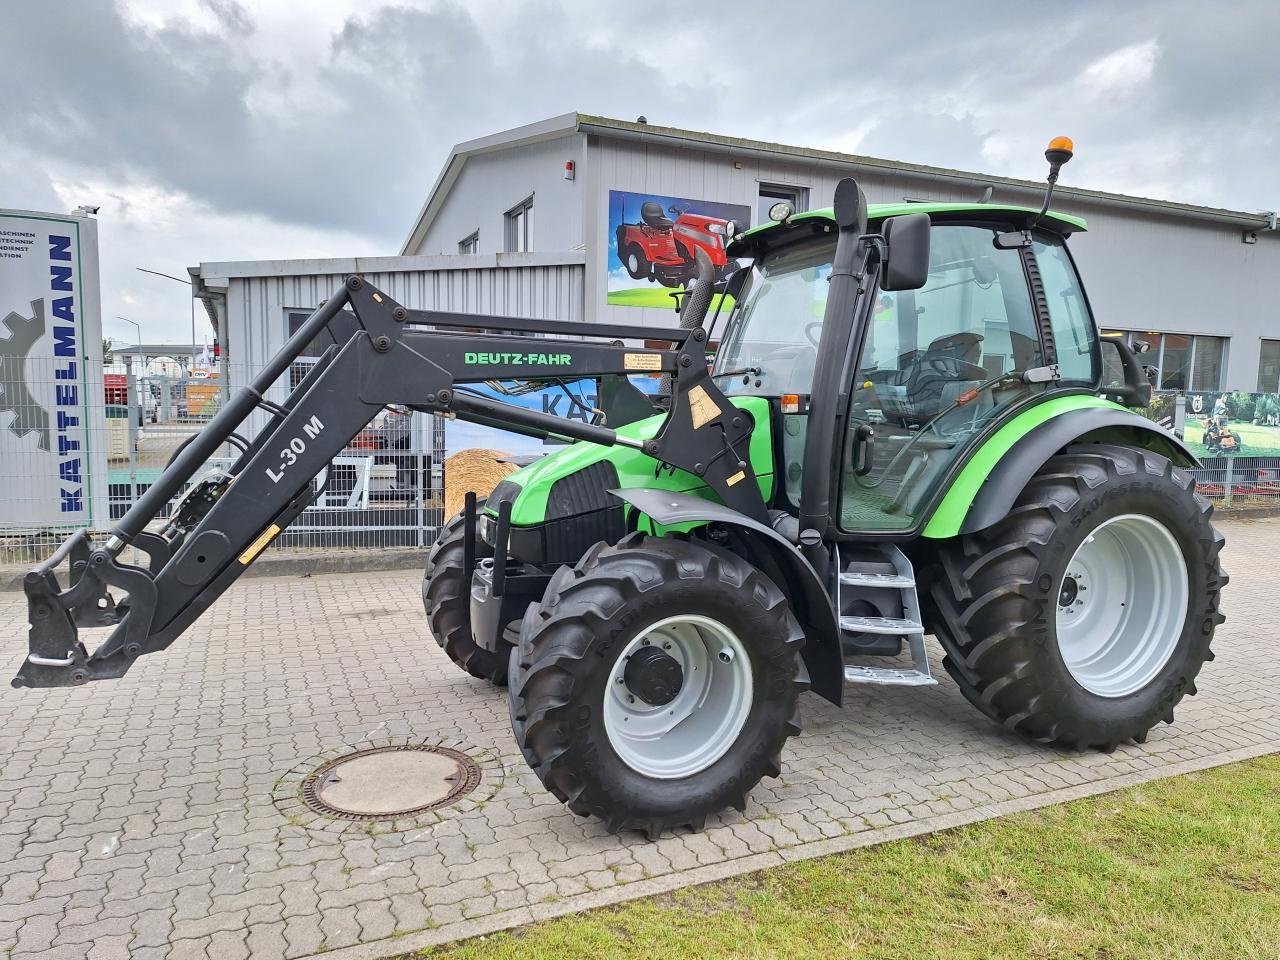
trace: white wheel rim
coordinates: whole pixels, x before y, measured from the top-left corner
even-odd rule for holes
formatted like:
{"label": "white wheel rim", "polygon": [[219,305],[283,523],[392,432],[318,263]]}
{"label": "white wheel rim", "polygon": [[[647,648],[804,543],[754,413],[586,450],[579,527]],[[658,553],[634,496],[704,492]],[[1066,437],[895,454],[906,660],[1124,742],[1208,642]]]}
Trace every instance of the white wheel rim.
{"label": "white wheel rim", "polygon": [[631,273],[639,273],[639,261],[634,253],[628,256],[627,264],[628,268]]}
{"label": "white wheel rim", "polygon": [[[753,703],[753,675],[749,655],[738,637],[722,623],[705,616],[685,615],[663,619],[637,633],[615,660],[604,696],[604,725],[611,747],[622,761],[641,774],[658,779],[677,779],[692,776],[710,767],[726,753],[739,737]],[[642,646],[655,644],[679,663],[684,677],[680,690],[668,704],[650,705],[628,688],[623,675],[629,658]]]}
{"label": "white wheel rim", "polygon": [[1101,697],[1123,697],[1143,688],[1166,666],[1178,646],[1187,616],[1190,588],[1186,562],[1178,542],[1164,525],[1150,516],[1131,514],[1114,517],[1096,528],[1075,551],[1058,585],[1056,631],[1061,656],[1075,681],[1086,690]]}

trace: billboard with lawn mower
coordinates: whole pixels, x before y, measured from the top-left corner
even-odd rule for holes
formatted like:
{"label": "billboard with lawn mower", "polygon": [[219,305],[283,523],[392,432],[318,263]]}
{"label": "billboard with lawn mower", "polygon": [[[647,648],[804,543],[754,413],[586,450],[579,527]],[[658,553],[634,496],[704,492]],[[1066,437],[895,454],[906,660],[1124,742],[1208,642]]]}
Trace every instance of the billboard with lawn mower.
{"label": "billboard with lawn mower", "polygon": [[1241,456],[1252,457],[1280,457],[1280,393],[1224,392],[1190,392],[1186,395],[1184,438],[1191,450],[1201,457]]}
{"label": "billboard with lawn mower", "polygon": [[[750,226],[750,210],[748,206],[634,192],[610,190],[607,227],[607,302],[611,305],[674,309],[677,297],[694,278],[697,250],[705,251],[717,271],[717,280],[724,280],[739,264],[726,258],[725,246],[733,227],[740,231]],[[713,299],[712,310],[718,305]]]}

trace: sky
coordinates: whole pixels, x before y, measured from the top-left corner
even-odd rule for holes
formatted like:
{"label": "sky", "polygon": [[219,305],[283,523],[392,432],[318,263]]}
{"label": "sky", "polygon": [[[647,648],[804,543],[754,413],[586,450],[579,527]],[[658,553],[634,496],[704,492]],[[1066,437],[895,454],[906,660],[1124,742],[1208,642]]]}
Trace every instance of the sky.
{"label": "sky", "polygon": [[1078,153],[1061,178],[1068,185],[1254,211],[1280,208],[1275,159],[1280,151],[1280,72],[1272,47],[1280,32],[1280,4],[1273,2],[965,2],[864,3],[851,0],[682,4],[674,21],[653,4],[423,0],[4,0],[0,39],[0,206],[66,212],[82,204],[99,205],[104,333],[121,343],[136,340],[132,319],[150,342],[190,339],[190,294],[176,283],[136,271],[139,266],[181,277],[200,261],[397,254],[452,144],[574,110],[666,125],[1038,180],[1044,176],[1043,145],[1058,133],[1073,136]]}

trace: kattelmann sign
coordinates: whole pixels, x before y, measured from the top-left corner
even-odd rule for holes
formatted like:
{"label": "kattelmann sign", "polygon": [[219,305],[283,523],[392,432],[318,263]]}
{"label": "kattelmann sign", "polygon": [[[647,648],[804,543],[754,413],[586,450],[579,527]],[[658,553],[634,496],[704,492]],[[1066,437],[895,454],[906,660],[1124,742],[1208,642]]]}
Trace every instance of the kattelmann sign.
{"label": "kattelmann sign", "polygon": [[0,210],[0,486],[0,527],[11,529],[106,525],[107,484],[96,221],[86,217]]}

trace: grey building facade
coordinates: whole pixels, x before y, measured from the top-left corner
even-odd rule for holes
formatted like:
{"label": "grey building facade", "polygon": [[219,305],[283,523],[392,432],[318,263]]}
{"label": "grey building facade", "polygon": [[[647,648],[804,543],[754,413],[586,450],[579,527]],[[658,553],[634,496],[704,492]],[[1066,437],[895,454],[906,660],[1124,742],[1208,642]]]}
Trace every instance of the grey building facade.
{"label": "grey building facade", "polygon": [[[408,257],[526,255],[581,257],[581,288],[568,302],[594,320],[658,325],[671,322],[667,309],[610,303],[609,274],[622,268],[611,242],[610,205],[618,193],[688,198],[748,211],[751,226],[761,222],[769,205],[782,197],[801,210],[828,205],[838,179],[855,175],[873,203],[924,200],[1039,204],[1045,186],[1040,183],[583,115],[572,113],[455,146],[400,251]],[[1153,346],[1145,361],[1160,367],[1160,386],[1169,390],[1280,390],[1280,238],[1274,216],[1113,194],[1073,187],[1068,169],[1054,207],[1086,218],[1090,229],[1070,241],[1099,325],[1107,331],[1132,331]]]}

